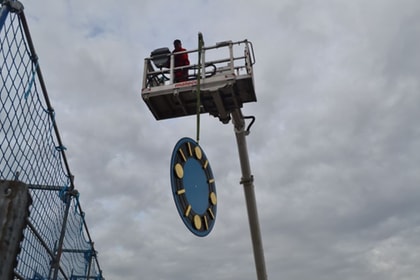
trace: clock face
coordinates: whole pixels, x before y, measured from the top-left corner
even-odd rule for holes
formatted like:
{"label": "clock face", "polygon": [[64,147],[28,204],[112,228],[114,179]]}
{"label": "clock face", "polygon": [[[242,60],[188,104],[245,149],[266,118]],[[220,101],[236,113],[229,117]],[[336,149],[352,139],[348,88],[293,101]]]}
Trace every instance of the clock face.
{"label": "clock face", "polygon": [[212,229],[215,222],[217,207],[217,197],[214,177],[208,160],[204,152],[198,144],[193,140],[189,138],[181,138],[175,146],[172,154],[171,163],[171,183],[174,200],[179,214],[184,223],[191,232],[198,236],[202,237],[208,235]]}

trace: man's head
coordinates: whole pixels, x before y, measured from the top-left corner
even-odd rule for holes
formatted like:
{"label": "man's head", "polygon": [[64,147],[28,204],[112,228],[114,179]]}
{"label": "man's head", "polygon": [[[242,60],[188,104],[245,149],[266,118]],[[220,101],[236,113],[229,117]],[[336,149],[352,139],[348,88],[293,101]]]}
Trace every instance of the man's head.
{"label": "man's head", "polygon": [[180,49],[182,46],[182,44],[180,40],[179,39],[175,39],[173,45],[174,43],[174,48],[176,49]]}

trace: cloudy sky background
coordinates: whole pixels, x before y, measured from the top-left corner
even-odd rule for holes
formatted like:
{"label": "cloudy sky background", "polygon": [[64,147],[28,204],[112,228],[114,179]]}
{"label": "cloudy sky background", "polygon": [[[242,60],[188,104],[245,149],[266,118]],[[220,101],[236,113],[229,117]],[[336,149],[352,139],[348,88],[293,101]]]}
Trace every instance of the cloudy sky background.
{"label": "cloudy sky background", "polygon": [[257,279],[242,187],[239,161],[232,123],[225,125],[209,115],[202,115],[200,143],[211,163],[218,191],[218,214],[214,230],[205,238],[196,237],[187,230],[177,212],[171,194],[169,162],[174,145],[182,137],[196,138],[195,116],[157,122],[140,97],[143,60],[154,49],[166,46],[171,48],[174,38],[180,38],[187,49],[197,48],[197,32],[202,32],[207,46],[226,40],[250,40],[254,45],[257,62],[254,67],[258,102],[245,104],[243,114],[256,116],[256,120],[247,139],[269,279],[309,280],[318,279],[329,280],[420,279],[420,141],[420,53],[420,2],[416,0],[343,0],[179,1],[147,0],[103,1],[24,0],[23,4],[32,36],[66,152],[87,221],[105,278],[109,279],[196,279]]}

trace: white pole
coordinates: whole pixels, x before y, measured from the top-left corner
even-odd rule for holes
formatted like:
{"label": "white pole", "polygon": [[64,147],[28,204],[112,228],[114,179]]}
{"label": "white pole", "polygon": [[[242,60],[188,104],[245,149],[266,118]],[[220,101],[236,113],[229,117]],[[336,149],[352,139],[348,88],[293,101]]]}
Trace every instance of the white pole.
{"label": "white pole", "polygon": [[253,177],[251,173],[246,141],[245,136],[248,134],[245,130],[245,121],[240,109],[236,109],[232,114],[232,119],[235,130],[241,167],[242,173],[241,184],[243,184],[248,216],[251,235],[255,262],[257,275],[257,280],[266,280],[267,278],[264,255],[261,235],[260,231],[258,215],[253,182]]}

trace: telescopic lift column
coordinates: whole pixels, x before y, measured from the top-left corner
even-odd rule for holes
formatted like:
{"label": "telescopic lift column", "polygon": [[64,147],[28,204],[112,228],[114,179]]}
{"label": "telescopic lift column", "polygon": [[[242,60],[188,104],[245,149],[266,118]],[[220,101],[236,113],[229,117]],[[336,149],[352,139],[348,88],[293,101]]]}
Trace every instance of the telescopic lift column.
{"label": "telescopic lift column", "polygon": [[264,254],[259,222],[258,214],[253,181],[248,154],[246,140],[246,135],[250,134],[245,129],[245,120],[240,109],[236,109],[231,115],[236,137],[242,173],[241,184],[243,185],[248,215],[248,217],[251,235],[256,269],[258,280],[266,280],[267,278]]}

